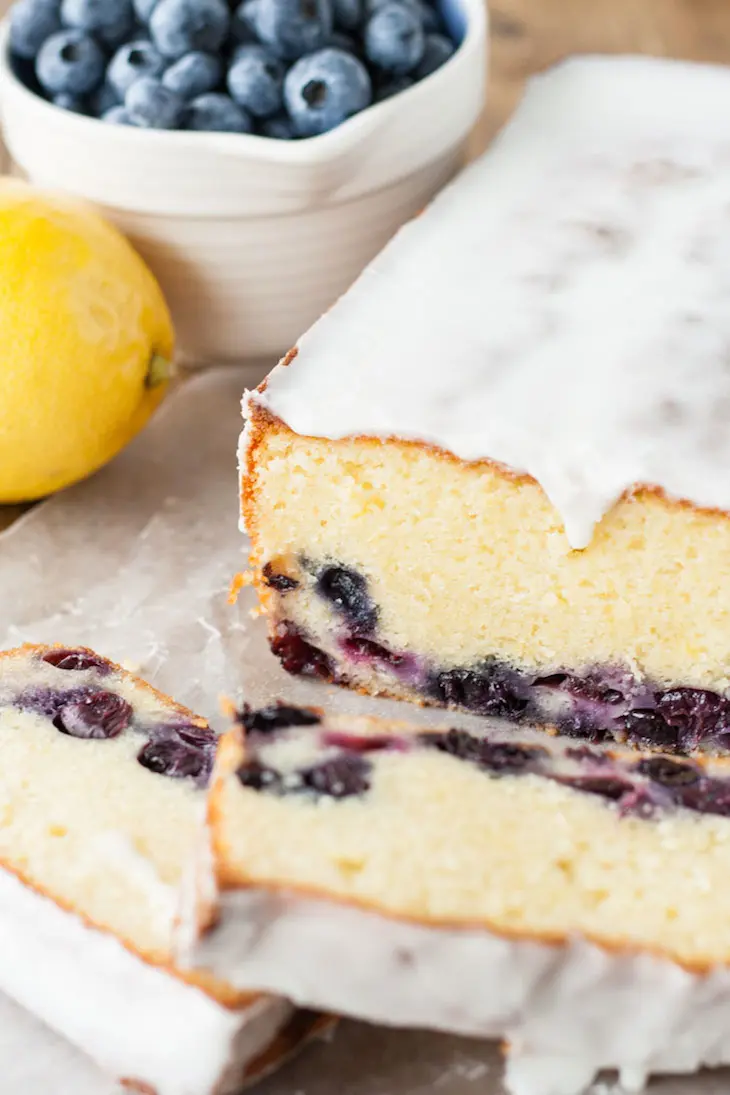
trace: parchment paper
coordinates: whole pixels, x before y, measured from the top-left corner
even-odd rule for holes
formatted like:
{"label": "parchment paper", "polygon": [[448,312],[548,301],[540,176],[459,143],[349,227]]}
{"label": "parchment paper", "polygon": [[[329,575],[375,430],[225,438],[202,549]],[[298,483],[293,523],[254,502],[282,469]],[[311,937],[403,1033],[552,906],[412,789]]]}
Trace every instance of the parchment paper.
{"label": "parchment paper", "polygon": [[[116,461],[92,479],[40,505],[0,536],[0,647],[27,641],[55,641],[87,644],[138,671],[221,727],[218,697],[246,695],[254,704],[276,697],[369,713],[404,712],[400,704],[365,699],[339,689],[297,681],[283,672],[265,644],[265,623],[250,618],[254,595],[245,590],[234,609],[226,603],[230,579],[244,564],[244,541],[238,530],[236,444],[240,426],[239,400],[243,387],[259,379],[249,370],[224,369],[193,377],[171,396],[148,429]],[[397,1032],[343,1022],[331,1043],[314,1045],[255,1090],[266,1095],[501,1095],[501,1064],[493,1045],[423,1032]],[[0,1095],[109,1095],[111,1085],[90,1062],[0,996]],[[730,1089],[730,1072],[705,1074],[701,1079],[658,1081],[660,1095],[717,1095]],[[407,715],[428,723],[444,718],[437,712],[424,713],[409,707]]]}

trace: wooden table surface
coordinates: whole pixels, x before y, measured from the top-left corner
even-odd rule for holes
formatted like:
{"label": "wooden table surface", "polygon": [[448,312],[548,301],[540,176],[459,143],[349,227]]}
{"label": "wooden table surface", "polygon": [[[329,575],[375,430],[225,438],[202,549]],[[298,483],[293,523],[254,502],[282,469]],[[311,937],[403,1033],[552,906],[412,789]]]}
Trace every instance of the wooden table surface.
{"label": "wooden table surface", "polygon": [[[570,54],[633,52],[730,64],[730,0],[494,0],[491,4],[490,78],[486,110],[471,142],[474,155],[483,149],[518,103],[526,78]],[[0,529],[9,526],[23,511],[23,507],[0,507]],[[7,0],[0,0],[0,8],[7,7]]]}

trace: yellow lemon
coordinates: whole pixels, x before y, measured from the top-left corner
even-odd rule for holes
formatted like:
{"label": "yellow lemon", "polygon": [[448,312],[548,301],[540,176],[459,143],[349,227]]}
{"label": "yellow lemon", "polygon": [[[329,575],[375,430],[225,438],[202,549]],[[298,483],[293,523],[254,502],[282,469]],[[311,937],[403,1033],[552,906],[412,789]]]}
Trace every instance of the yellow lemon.
{"label": "yellow lemon", "polygon": [[165,394],[173,348],[173,330],[167,306],[154,276],[123,236],[88,207],[69,199],[45,193],[16,180],[0,180],[0,503],[27,501],[42,497],[87,476],[108,461],[140,430]]}

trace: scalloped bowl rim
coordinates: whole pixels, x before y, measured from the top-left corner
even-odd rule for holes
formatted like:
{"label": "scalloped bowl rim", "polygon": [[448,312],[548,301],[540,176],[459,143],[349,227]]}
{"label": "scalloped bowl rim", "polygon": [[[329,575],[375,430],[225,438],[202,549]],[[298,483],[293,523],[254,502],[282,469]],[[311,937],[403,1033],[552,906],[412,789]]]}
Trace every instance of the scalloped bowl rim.
{"label": "scalloped bowl rim", "polygon": [[92,137],[102,125],[105,134],[114,134],[114,139],[131,144],[138,142],[154,142],[160,152],[163,146],[200,152],[208,150],[237,155],[261,161],[300,163],[324,160],[358,142],[401,108],[404,102],[413,103],[421,96],[434,94],[440,83],[449,78],[460,61],[474,50],[482,47],[486,39],[488,20],[487,10],[483,0],[455,0],[454,6],[459,8],[464,18],[465,33],[458,47],[450,59],[434,73],[405,90],[352,116],[328,133],[291,141],[246,134],[177,131],[106,125],[99,119],[86,117],[56,106],[27,87],[14,72],[9,57],[9,15],[0,22],[0,81],[10,85],[15,95],[21,97],[42,113],[52,112],[71,133],[75,129],[80,138]]}

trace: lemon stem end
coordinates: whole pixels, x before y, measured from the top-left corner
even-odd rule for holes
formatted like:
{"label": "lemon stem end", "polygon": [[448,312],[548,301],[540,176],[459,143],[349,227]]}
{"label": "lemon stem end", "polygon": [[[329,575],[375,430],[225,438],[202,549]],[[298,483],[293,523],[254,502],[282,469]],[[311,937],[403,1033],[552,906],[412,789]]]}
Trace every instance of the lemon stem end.
{"label": "lemon stem end", "polygon": [[173,361],[157,353],[153,353],[150,359],[145,380],[146,387],[151,389],[169,381],[174,375],[174,366]]}

